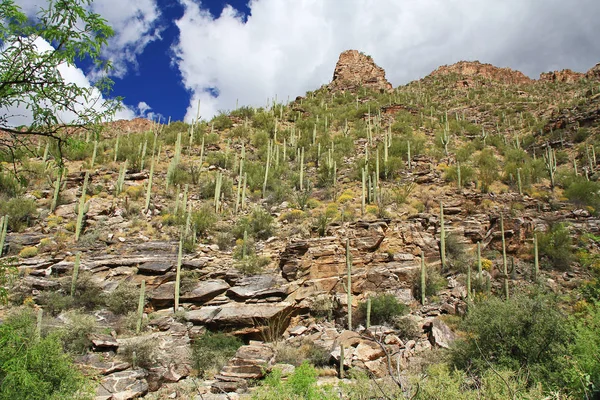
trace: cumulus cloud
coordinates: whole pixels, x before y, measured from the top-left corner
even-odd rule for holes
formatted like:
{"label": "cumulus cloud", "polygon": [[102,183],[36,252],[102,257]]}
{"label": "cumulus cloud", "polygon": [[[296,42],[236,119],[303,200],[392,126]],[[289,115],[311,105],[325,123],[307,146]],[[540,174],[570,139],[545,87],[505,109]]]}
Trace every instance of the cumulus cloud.
{"label": "cumulus cloud", "polygon": [[[163,28],[159,24],[160,12],[155,0],[95,0],[90,7],[92,11],[101,15],[115,31],[115,35],[109,39],[109,43],[103,51],[103,56],[111,60],[113,64],[112,76],[123,78],[130,67],[137,68],[137,56],[142,53],[148,43],[161,38],[160,34]],[[29,17],[34,17],[42,7],[47,8],[47,0],[17,0],[15,1]]]}
{"label": "cumulus cloud", "polygon": [[195,118],[197,101],[201,99],[201,115],[206,119],[221,110],[234,108],[238,98],[240,104],[262,105],[276,95],[282,100],[300,95],[330,81],[335,63],[340,52],[349,49],[357,49],[370,55],[386,70],[388,79],[396,86],[424,76],[440,65],[453,63],[460,60],[478,60],[517,69],[533,77],[544,71],[567,68],[584,71],[600,60],[600,26],[596,20],[600,12],[600,3],[596,0],[502,0],[370,0],[302,0],[253,0],[248,4],[252,14],[246,19],[229,6],[215,19],[198,0],[179,0],[186,12],[176,23],[180,32],[179,41],[173,46],[174,62],[181,72],[184,86],[192,92],[185,120]]}

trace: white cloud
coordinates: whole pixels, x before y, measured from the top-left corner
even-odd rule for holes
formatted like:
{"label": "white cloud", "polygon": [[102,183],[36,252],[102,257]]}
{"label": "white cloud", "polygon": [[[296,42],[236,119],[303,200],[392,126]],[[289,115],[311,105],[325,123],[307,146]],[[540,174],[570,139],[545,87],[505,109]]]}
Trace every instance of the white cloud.
{"label": "white cloud", "polygon": [[[181,71],[185,87],[193,91],[185,119],[190,120],[195,117],[197,100],[201,100],[201,115],[206,119],[221,109],[233,109],[238,98],[240,104],[263,105],[268,97],[293,98],[330,81],[335,63],[340,52],[349,49],[357,49],[373,56],[374,60],[386,70],[388,79],[396,86],[424,76],[440,65],[453,63],[463,59],[488,62],[517,69],[534,76],[546,70],[568,68],[583,71],[600,61],[600,25],[595,22],[600,10],[600,3],[596,0],[506,0],[502,1],[490,0],[343,0],[254,0],[249,3],[251,13],[246,22],[229,6],[216,20],[195,0],[179,0],[186,12],[176,23],[180,31],[179,42],[174,46],[175,62]],[[207,90],[217,88],[219,96],[215,98]]]}
{"label": "white cloud", "polygon": [[[136,57],[142,53],[147,44],[159,38],[162,28],[157,25],[161,14],[155,0],[95,0],[91,5],[91,10],[101,15],[115,31],[115,35],[109,39],[108,45],[103,51],[103,55],[112,61],[113,69],[111,76],[124,77],[130,67],[137,67]],[[16,0],[16,4],[20,6],[28,16],[34,17],[40,9],[47,7],[47,0]]]}

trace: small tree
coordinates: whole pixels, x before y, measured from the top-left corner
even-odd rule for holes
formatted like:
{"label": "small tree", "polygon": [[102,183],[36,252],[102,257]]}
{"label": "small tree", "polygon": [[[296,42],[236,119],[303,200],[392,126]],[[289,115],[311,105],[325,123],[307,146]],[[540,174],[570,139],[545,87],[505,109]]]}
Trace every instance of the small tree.
{"label": "small tree", "polygon": [[[97,81],[94,86],[84,87],[66,81],[59,70],[67,66],[74,66],[76,60],[87,60],[93,62],[97,73],[102,76],[111,68],[110,62],[101,58],[101,49],[114,32],[99,15],[88,10],[92,0],[69,0],[49,1],[47,7],[41,9],[34,20],[29,19],[12,0],[1,0],[0,5],[0,41],[2,48],[0,59],[0,127],[9,137],[0,142],[0,148],[8,152],[21,145],[27,145],[31,136],[42,136],[57,142],[58,162],[62,163],[62,145],[70,128],[92,128],[113,115],[120,106],[120,98],[104,99],[111,89],[113,81],[105,77]],[[21,113],[26,109],[30,119],[26,128],[18,129],[11,120],[15,111]],[[72,121],[64,122],[65,115]]]}

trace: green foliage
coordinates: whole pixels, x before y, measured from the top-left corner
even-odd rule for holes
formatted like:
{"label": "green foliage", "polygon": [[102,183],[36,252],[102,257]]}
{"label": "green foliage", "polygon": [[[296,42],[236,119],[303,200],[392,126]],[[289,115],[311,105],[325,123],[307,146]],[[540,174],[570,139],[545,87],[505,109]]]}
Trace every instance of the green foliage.
{"label": "green foliage", "polygon": [[10,172],[0,172],[0,194],[9,198],[15,197],[22,193],[22,182]]}
{"label": "green foliage", "polygon": [[572,184],[567,185],[564,194],[570,201],[579,206],[587,206],[592,208],[592,212],[596,214],[600,213],[600,182],[589,181],[582,179],[571,179]]}
{"label": "green foliage", "polygon": [[563,270],[568,270],[574,258],[573,249],[573,244],[570,232],[565,224],[561,223],[555,223],[550,226],[547,232],[538,234],[538,239],[539,255],[542,261],[546,261],[540,264],[549,268]]}
{"label": "green foliage", "polygon": [[572,342],[571,341],[569,354],[573,355],[570,369],[565,371],[570,381],[569,387],[578,398],[597,398],[600,393],[600,337],[597,332],[600,332],[600,306],[596,304],[589,309],[589,313],[573,321],[575,336]]}
{"label": "green foliage", "polygon": [[[27,108],[33,117],[29,132],[56,135],[63,135],[55,130],[64,125],[59,115],[68,111],[75,119],[69,123],[77,126],[94,125],[113,115],[120,105],[120,99],[100,98],[102,94],[107,95],[113,83],[107,78],[100,79],[94,86],[88,87],[66,82],[57,67],[64,64],[74,65],[76,60],[87,59],[93,63],[98,72],[107,72],[110,68],[110,62],[101,58],[102,49],[114,32],[99,15],[90,11],[90,0],[69,0],[50,3],[36,13],[36,21],[30,20],[12,0],[4,0],[0,5],[0,20],[5,21],[0,27],[0,41],[4,45],[0,62],[0,107],[4,109],[17,106]],[[58,46],[41,52],[36,43],[39,38]],[[8,121],[2,120],[0,126],[4,129],[12,130]],[[88,104],[96,104],[92,109]],[[18,136],[20,131],[14,131]]]}
{"label": "green foliage", "polygon": [[143,368],[148,369],[155,365],[156,363],[155,351],[158,345],[157,340],[151,340],[146,339],[142,340],[137,340],[126,345],[122,349],[125,360],[130,363],[136,368],[140,367]]}
{"label": "green foliage", "polygon": [[88,336],[94,331],[96,324],[95,317],[76,311],[69,311],[66,316],[66,324],[60,331],[60,338],[66,351],[75,354],[81,354],[86,352],[91,346],[91,342]]}
{"label": "green foliage", "polygon": [[8,226],[10,231],[15,232],[19,232],[24,228],[31,225],[35,218],[37,211],[35,201],[31,199],[19,198],[14,198],[7,200],[0,200],[0,215],[8,215],[9,217]]}
{"label": "green foliage", "polygon": [[213,118],[210,122],[210,123],[214,128],[216,130],[223,130],[225,129],[230,128],[234,125],[233,124],[231,120],[227,114],[223,112],[219,112],[219,114]]}
{"label": "green foliage", "polygon": [[306,359],[312,366],[320,367],[329,365],[330,356],[330,352],[326,349],[318,345],[313,341],[306,339],[299,343],[291,344],[287,342],[281,342],[277,344],[276,353],[276,362],[279,363],[290,364],[296,366],[300,366]]}
{"label": "green foliage", "polygon": [[452,357],[454,365],[464,370],[484,371],[492,364],[503,369],[524,372],[528,383],[541,382],[547,387],[563,387],[563,372],[566,365],[565,356],[571,336],[567,322],[557,306],[556,300],[548,295],[537,293],[518,293],[507,300],[491,297],[473,305],[462,324],[462,328],[467,332],[464,340],[460,341],[452,351]]}
{"label": "green foliage", "polygon": [[[381,294],[371,297],[371,324],[374,325],[391,324],[396,318],[405,314],[408,312],[408,306],[400,302],[393,294],[385,293],[386,294]],[[362,320],[366,321],[367,309],[367,302],[365,300],[359,304],[359,314]]]}
{"label": "green foliage", "polygon": [[[418,400],[443,399],[470,400],[477,400],[481,399],[492,400],[516,399],[527,400],[535,400],[547,398],[539,386],[528,387],[525,377],[506,369],[494,370],[486,370],[476,382],[465,372],[451,368],[446,364],[434,364],[427,369],[425,378],[414,379],[413,387],[411,399]],[[561,397],[552,397],[557,399]]]}
{"label": "green foliage", "polygon": [[17,276],[18,272],[14,260],[8,259],[4,259],[0,261],[0,305],[5,304],[8,299],[9,291],[10,287]]}
{"label": "green foliage", "polygon": [[200,210],[193,211],[191,217],[191,225],[197,236],[201,237],[207,235],[211,231],[218,219],[213,207],[208,205],[204,205]]}
{"label": "green foliage", "polygon": [[137,309],[139,297],[139,288],[133,283],[122,281],[110,294],[106,296],[106,305],[109,310],[118,315],[124,315]]}
{"label": "green foliage", "polygon": [[221,333],[216,333],[208,332],[195,340],[192,346],[193,354],[193,363],[194,367],[198,372],[199,376],[206,377],[208,372],[212,370],[217,372],[221,369],[243,344],[239,338]]}
{"label": "green foliage", "polygon": [[249,236],[251,236],[257,239],[266,239],[273,235],[274,231],[274,219],[269,213],[260,207],[256,207],[249,216],[242,217],[233,229],[233,233],[236,238],[243,238],[244,234],[244,231],[247,231]]}
{"label": "green foliage", "polygon": [[36,318],[33,312],[29,310],[25,310],[6,319],[0,326],[0,400],[28,399],[35,400],[53,400],[94,398],[86,386],[86,380],[63,351],[59,337],[54,334],[37,339],[35,334]]}
{"label": "green foliage", "polygon": [[[447,281],[440,273],[437,269],[431,266],[427,266],[426,279],[426,293],[425,293],[427,297],[434,296],[443,288],[447,285]],[[416,299],[421,299],[421,283],[419,278],[415,277],[413,285],[413,294]]]}
{"label": "green foliage", "polygon": [[476,158],[475,162],[479,170],[478,177],[480,185],[481,191],[485,193],[489,190],[489,186],[498,179],[498,163],[492,150],[487,148],[482,150]]}
{"label": "green foliage", "polygon": [[329,386],[317,386],[317,380],[318,372],[306,362],[303,362],[286,381],[281,380],[282,376],[280,369],[274,369],[265,379],[261,386],[253,394],[252,399],[257,400],[277,400],[281,399],[298,400],[330,400],[339,399],[339,395]]}

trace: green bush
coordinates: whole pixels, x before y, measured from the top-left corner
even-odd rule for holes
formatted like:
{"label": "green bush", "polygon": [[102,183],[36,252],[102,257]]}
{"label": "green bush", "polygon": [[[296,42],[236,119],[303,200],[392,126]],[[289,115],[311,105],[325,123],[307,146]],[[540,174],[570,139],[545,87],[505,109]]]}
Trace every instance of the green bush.
{"label": "green bush", "polygon": [[214,226],[217,221],[217,217],[212,206],[205,205],[198,211],[192,212],[191,219],[192,228],[195,230],[197,236],[201,237],[207,235],[211,230]]}
{"label": "green bush", "polygon": [[[408,306],[398,301],[398,299],[392,294],[386,293],[388,294],[382,294],[371,297],[371,325],[391,324],[396,317],[404,315],[408,312]],[[364,301],[359,304],[359,314],[361,320],[366,321],[367,309],[367,301]]]}
{"label": "green bush", "polygon": [[227,128],[230,128],[234,125],[228,115],[223,112],[221,112],[210,121],[211,125],[215,127],[213,128],[216,130],[223,130]]}
{"label": "green bush", "polygon": [[274,219],[269,213],[260,207],[256,207],[249,216],[241,218],[233,229],[234,236],[239,239],[244,237],[244,231],[247,231],[248,235],[257,239],[266,239],[272,236],[274,232]]}
{"label": "green bush", "polygon": [[18,196],[22,191],[22,187],[21,182],[12,173],[8,172],[6,173],[0,172],[0,194],[10,198]]}
{"label": "green bush", "polygon": [[125,315],[128,313],[136,310],[138,305],[140,290],[135,284],[129,282],[123,281],[106,297],[106,305],[109,310],[118,315]]}
{"label": "green bush", "polygon": [[93,398],[88,382],[74,365],[68,355],[64,353],[58,336],[53,334],[37,339],[35,332],[36,318],[32,311],[28,310],[8,317],[0,327],[0,400],[30,399],[34,400],[51,399],[76,399]]}
{"label": "green bush", "polygon": [[[438,293],[438,291],[447,286],[447,280],[442,276],[438,270],[430,266],[426,266],[426,288],[425,293],[427,297],[434,296]],[[415,298],[420,299],[421,297],[421,281],[418,273],[414,280],[413,287],[413,294]]]}
{"label": "green bush", "polygon": [[20,198],[13,198],[9,200],[0,200],[0,215],[8,215],[9,217],[8,228],[13,232],[20,232],[24,227],[31,226],[36,216],[37,212],[35,201],[30,199]]}
{"label": "green bush", "polygon": [[[413,387],[411,399],[418,400],[443,399],[464,400],[473,400],[486,399],[495,400],[508,399],[535,400],[546,398],[543,391],[537,386],[529,387],[523,375],[504,369],[484,371],[479,379],[475,380],[465,372],[451,368],[446,364],[435,364],[428,367],[425,378],[419,377],[413,378]],[[560,399],[565,398],[558,395],[553,399]]]}
{"label": "green bush", "polygon": [[69,352],[75,354],[84,354],[91,346],[91,342],[89,338],[89,335],[94,332],[96,325],[95,317],[83,314],[77,311],[69,311],[66,316],[67,321],[64,327],[60,331],[60,336],[64,349]]}
{"label": "green bush", "polygon": [[193,352],[193,363],[194,367],[198,372],[199,376],[206,377],[209,372],[219,372],[221,369],[243,344],[239,338],[221,333],[217,333],[207,332],[199,338],[195,340],[192,346]]}
{"label": "green bush", "polygon": [[296,368],[293,374],[285,381],[281,380],[282,376],[280,369],[274,369],[265,379],[260,387],[253,394],[252,399],[257,400],[277,400],[281,399],[298,400],[332,400],[340,398],[331,386],[321,386],[317,385],[317,380],[318,372],[306,362]]}
{"label": "green bush", "polygon": [[466,332],[465,338],[454,347],[451,354],[454,365],[461,369],[482,372],[488,369],[491,363],[497,367],[514,371],[522,371],[528,379],[528,383],[541,382],[548,388],[562,387],[564,383],[563,374],[566,364],[569,343],[572,338],[567,321],[557,306],[555,299],[546,294],[534,293],[530,294],[518,293],[507,300],[491,297],[473,305],[460,327]]}
{"label": "green bush", "polygon": [[135,368],[140,367],[146,369],[153,367],[156,363],[155,349],[157,348],[158,344],[156,339],[152,340],[144,340],[138,341],[125,345],[122,350],[123,355],[125,360],[133,365]]}
{"label": "green bush", "polygon": [[489,190],[489,186],[498,179],[499,175],[498,170],[498,163],[492,150],[487,148],[482,150],[475,160],[476,164],[479,169],[478,176],[480,187],[482,192],[485,193]]}
{"label": "green bush", "polygon": [[592,212],[596,214],[600,213],[600,183],[596,182],[577,179],[567,187],[564,193],[565,195],[570,201],[579,206],[587,206],[592,208]]}
{"label": "green bush", "polygon": [[544,261],[541,265],[546,266],[553,269],[566,270],[570,268],[570,264],[574,258],[572,237],[566,225],[562,223],[555,223],[550,226],[547,232],[538,234],[538,245],[540,258]]}

